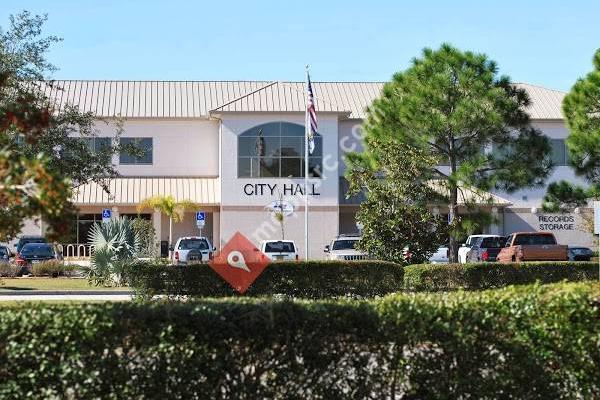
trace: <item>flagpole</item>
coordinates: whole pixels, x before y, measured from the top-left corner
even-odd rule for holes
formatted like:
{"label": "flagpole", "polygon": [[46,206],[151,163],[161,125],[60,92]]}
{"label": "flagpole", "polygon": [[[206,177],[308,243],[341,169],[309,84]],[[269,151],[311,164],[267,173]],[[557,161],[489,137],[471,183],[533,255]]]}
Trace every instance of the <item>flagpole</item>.
{"label": "flagpole", "polygon": [[[304,237],[305,251],[305,259],[308,260],[309,259],[308,228],[308,214],[309,210],[308,193],[309,156],[308,158],[309,152],[309,132],[310,126],[308,110],[308,102],[305,108],[305,135],[304,146],[305,144],[304,159],[305,164],[304,167],[304,198],[305,202],[304,223],[304,229],[305,233]],[[308,89],[309,71],[309,67],[310,66],[306,65],[306,80],[305,87],[307,99],[308,99]]]}

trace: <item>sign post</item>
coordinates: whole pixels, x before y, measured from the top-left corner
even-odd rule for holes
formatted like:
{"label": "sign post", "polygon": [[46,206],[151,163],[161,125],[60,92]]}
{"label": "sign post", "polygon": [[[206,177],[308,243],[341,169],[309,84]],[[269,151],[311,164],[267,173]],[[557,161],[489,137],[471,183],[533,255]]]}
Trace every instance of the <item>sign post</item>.
{"label": "sign post", "polygon": [[600,279],[600,201],[595,201],[593,202],[594,212],[594,234],[598,235],[598,239],[599,261],[598,271],[599,275],[599,281]]}
{"label": "sign post", "polygon": [[197,213],[196,211],[196,224],[200,232],[200,236],[202,236],[202,230],[205,225],[205,216],[206,218],[205,212],[198,211]]}
{"label": "sign post", "polygon": [[112,217],[112,213],[111,209],[103,209],[102,212],[102,222],[104,223],[108,222],[111,218]]}

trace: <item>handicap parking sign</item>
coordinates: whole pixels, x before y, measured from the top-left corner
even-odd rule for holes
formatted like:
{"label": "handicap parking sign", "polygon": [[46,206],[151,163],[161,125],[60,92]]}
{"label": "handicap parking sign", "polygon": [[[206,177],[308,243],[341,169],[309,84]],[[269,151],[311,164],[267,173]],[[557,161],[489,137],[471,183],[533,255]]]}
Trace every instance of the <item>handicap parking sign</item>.
{"label": "handicap parking sign", "polygon": [[111,217],[112,213],[110,209],[103,209],[102,212],[102,218],[103,222],[105,222],[111,219]]}
{"label": "handicap parking sign", "polygon": [[196,212],[196,225],[200,228],[202,228],[205,224],[205,212]]}

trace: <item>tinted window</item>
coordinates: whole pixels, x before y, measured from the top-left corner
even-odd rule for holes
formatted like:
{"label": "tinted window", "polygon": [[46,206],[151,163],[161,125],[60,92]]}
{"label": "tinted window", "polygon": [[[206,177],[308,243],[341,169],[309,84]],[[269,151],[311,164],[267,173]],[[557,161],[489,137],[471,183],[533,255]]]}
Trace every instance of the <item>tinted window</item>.
{"label": "tinted window", "polygon": [[335,241],[334,241],[332,250],[336,250],[353,249],[357,241],[358,240],[337,240]]}
{"label": "tinted window", "polygon": [[178,249],[183,250],[208,250],[209,248],[207,241],[204,239],[183,239],[185,240],[181,240]]}
{"label": "tinted window", "polygon": [[124,165],[131,164],[152,164],[153,160],[153,138],[121,138],[120,141],[121,145],[125,145],[134,146],[140,152],[133,155],[128,152],[124,150],[120,154],[119,162]]}
{"label": "tinted window", "polygon": [[551,245],[556,244],[554,237],[549,235],[542,235],[527,234],[523,235],[517,235],[514,245]]}
{"label": "tinted window", "polygon": [[489,238],[485,238],[481,239],[481,241],[479,245],[479,247],[484,248],[499,248],[503,246],[505,242],[504,238],[500,238],[490,237]]}
{"label": "tinted window", "polygon": [[21,255],[26,256],[37,256],[50,257],[54,256],[54,251],[52,245],[46,244],[28,244],[23,247],[21,251]]}
{"label": "tinted window", "polygon": [[[285,122],[273,122],[254,127],[242,133],[238,139],[238,177],[304,177],[304,126]],[[317,134],[314,139],[315,148],[309,156],[309,176],[318,177],[322,176],[322,137]]]}
{"label": "tinted window", "polygon": [[295,252],[295,248],[293,243],[291,242],[284,242],[280,241],[278,242],[269,242],[265,244],[265,252],[267,253],[282,252],[287,253],[291,253]]}

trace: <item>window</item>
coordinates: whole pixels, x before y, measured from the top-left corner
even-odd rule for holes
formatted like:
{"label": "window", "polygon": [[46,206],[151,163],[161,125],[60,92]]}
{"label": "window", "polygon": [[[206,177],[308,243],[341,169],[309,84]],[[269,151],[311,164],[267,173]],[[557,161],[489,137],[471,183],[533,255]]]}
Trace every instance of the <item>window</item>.
{"label": "window", "polygon": [[111,138],[107,137],[95,137],[87,138],[89,137],[84,137],[79,139],[83,140],[87,144],[91,151],[95,153],[99,153],[111,147]]}
{"label": "window", "polygon": [[153,138],[121,138],[119,143],[123,146],[134,146],[137,150],[133,155],[125,149],[121,151],[119,160],[120,164],[129,165],[147,165],[153,163]]}
{"label": "window", "polygon": [[267,253],[281,253],[285,252],[287,253],[291,253],[295,252],[295,250],[294,243],[292,242],[276,241],[278,242],[269,242],[265,244],[265,248],[264,252]]}
{"label": "window", "polygon": [[[238,177],[242,178],[247,177],[282,177],[293,178],[304,177],[304,126],[285,122],[276,122],[260,125],[250,129],[241,134],[238,139]],[[314,137],[315,147],[313,152],[309,157],[309,177],[321,177],[322,167],[322,138],[319,134]]]}
{"label": "window", "polygon": [[558,166],[562,166],[569,165],[568,150],[567,152],[566,144],[564,139],[550,139],[550,142],[552,150],[552,164]]}

